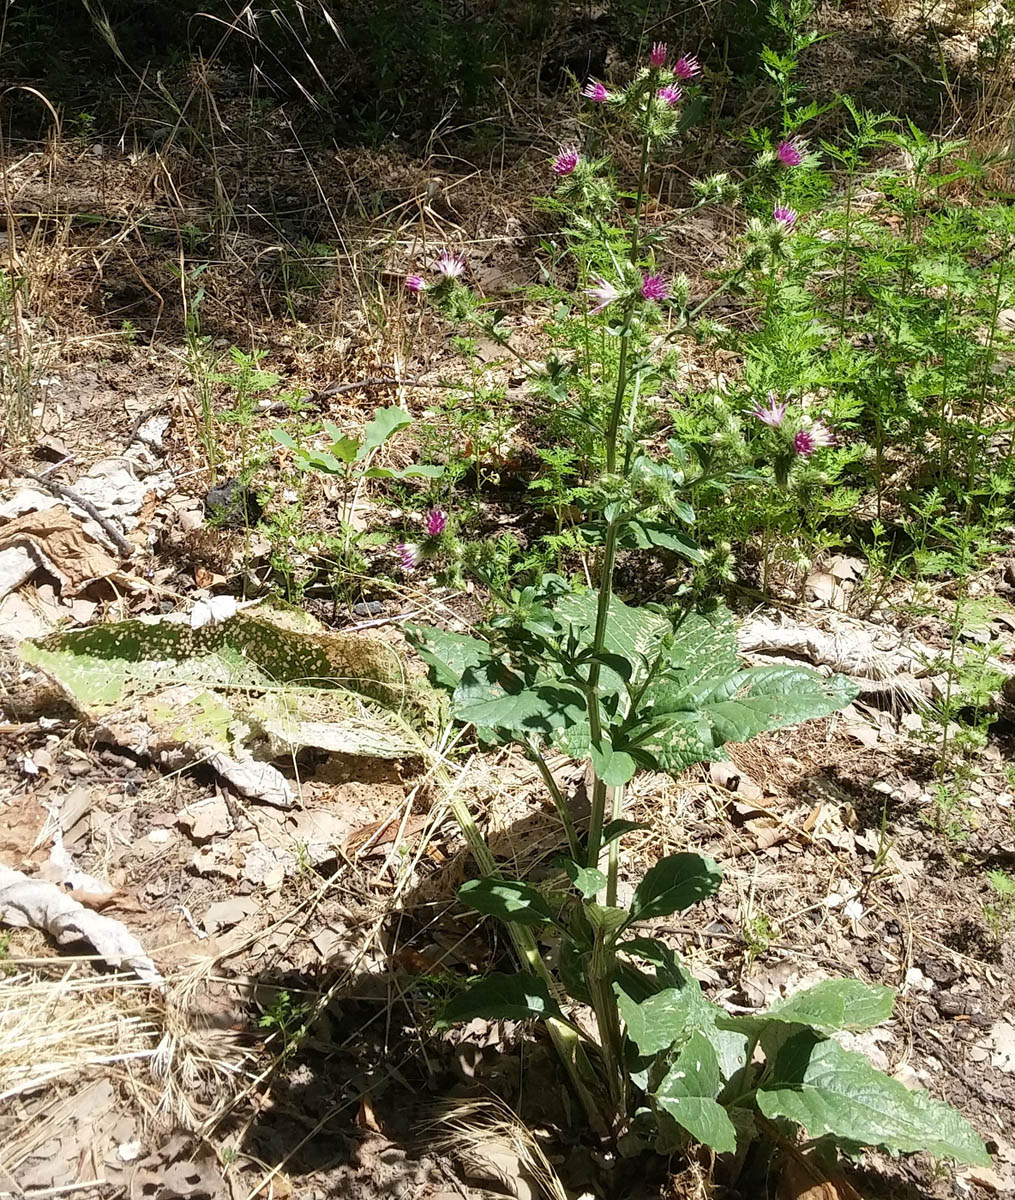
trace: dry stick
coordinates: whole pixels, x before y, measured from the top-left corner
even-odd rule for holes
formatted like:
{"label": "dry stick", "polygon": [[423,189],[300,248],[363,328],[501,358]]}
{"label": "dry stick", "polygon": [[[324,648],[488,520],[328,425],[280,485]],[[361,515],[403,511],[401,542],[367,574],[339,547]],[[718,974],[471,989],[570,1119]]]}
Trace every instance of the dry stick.
{"label": "dry stick", "polygon": [[24,1197],[47,1198],[67,1195],[75,1192],[108,1186],[109,1181],[103,1178],[96,1180],[72,1183],[45,1188],[37,1189],[21,1190],[19,1194]]}
{"label": "dry stick", "polygon": [[18,474],[28,478],[39,484],[52,494],[73,504],[81,509],[101,526],[123,558],[128,559],[132,557],[134,548],[124,535],[110,519],[102,515],[91,502],[66,486],[22,467],[17,467],[4,457],[0,455],[0,465],[13,474]]}
{"label": "dry stick", "polygon": [[434,389],[455,389],[468,390],[468,385],[464,384],[432,382],[414,378],[410,379],[390,377],[377,377],[344,384],[330,383],[313,393],[306,399],[311,402],[370,387],[420,387]]}

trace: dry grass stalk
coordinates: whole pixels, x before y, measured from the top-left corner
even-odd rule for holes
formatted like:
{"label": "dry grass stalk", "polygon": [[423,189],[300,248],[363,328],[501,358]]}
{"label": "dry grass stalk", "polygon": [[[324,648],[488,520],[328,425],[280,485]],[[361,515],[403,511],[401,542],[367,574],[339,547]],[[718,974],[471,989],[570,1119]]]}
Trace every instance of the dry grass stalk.
{"label": "dry grass stalk", "polygon": [[0,977],[0,1102],[96,1067],[149,1059],[155,1055],[161,1032],[150,989],[130,976],[80,975],[76,963],[56,979],[36,970]]}
{"label": "dry grass stalk", "polygon": [[432,1148],[461,1160],[466,1166],[479,1160],[495,1170],[501,1170],[517,1161],[519,1172],[535,1183],[547,1200],[567,1200],[567,1192],[534,1134],[505,1102],[494,1096],[484,1099],[455,1100],[438,1108],[427,1130],[432,1137]]}

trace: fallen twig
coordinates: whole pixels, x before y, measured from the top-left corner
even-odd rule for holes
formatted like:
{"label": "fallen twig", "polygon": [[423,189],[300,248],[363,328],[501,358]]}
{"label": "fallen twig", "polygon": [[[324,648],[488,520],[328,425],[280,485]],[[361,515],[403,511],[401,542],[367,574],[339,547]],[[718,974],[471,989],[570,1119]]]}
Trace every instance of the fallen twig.
{"label": "fallen twig", "polygon": [[131,558],[135,549],[112,520],[99,512],[92,502],[77,493],[72,489],[56,481],[35,473],[23,467],[17,467],[4,457],[0,456],[0,465],[13,474],[21,475],[37,483],[52,494],[71,503],[82,510],[91,518],[98,523],[125,560]]}

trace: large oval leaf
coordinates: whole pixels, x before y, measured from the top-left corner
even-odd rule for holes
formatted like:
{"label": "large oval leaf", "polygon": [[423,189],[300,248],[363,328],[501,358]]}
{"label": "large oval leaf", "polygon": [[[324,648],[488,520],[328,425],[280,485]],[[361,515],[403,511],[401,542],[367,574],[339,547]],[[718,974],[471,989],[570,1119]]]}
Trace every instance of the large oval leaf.
{"label": "large oval leaf", "polygon": [[753,1036],[758,1036],[771,1021],[807,1026],[824,1033],[867,1030],[891,1018],[896,992],[891,988],[880,985],[869,985],[855,979],[829,979],[791,995],[759,1013],[725,1018],[726,1027],[739,1029]]}
{"label": "large oval leaf", "polygon": [[716,1099],[722,1085],[718,1060],[713,1046],[699,1031],[690,1035],[672,1067],[654,1095],[655,1104],[696,1139],[717,1153],[728,1153],[736,1150],[736,1130],[725,1110]]}
{"label": "large oval leaf", "polygon": [[708,898],[718,890],[723,878],[717,865],[711,858],[691,853],[680,853],[662,859],[646,873],[635,893],[630,910],[632,920],[643,920],[684,910]]}
{"label": "large oval leaf", "polygon": [[498,918],[506,922],[527,925],[558,924],[557,917],[541,894],[535,889],[519,881],[485,877],[466,882],[459,888],[458,897],[465,904],[484,915]]}
{"label": "large oval leaf", "polygon": [[524,972],[514,974],[492,973],[449,1001],[437,1023],[438,1028],[480,1017],[491,1019],[543,1019],[562,1016],[559,1006],[549,993],[547,985],[542,979]]}

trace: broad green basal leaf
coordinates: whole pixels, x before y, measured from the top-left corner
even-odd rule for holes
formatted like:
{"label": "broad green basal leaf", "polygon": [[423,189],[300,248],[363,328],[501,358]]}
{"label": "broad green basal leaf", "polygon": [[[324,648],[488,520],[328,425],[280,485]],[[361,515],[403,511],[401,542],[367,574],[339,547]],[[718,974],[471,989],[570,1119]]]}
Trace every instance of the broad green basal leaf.
{"label": "broad green basal leaf", "polygon": [[585,699],[578,691],[544,676],[529,683],[519,673],[491,658],[465,668],[454,694],[453,705],[455,716],[476,726],[500,729],[525,737],[535,734],[547,735],[554,729],[580,721],[585,713]]}
{"label": "broad green basal leaf", "polygon": [[702,1005],[707,1003],[696,980],[690,980],[684,988],[668,988],[637,1003],[617,985],[618,1006],[627,1028],[627,1034],[642,1055],[652,1055],[668,1049],[675,1043],[685,1038],[694,1024],[692,1017]]}
{"label": "broad green basal leaf", "polygon": [[703,706],[714,733],[722,741],[745,741],[763,731],[780,728],[830,714],[848,704],[857,694],[857,686],[842,676],[824,677],[809,669],[786,666],[769,666],[744,669],[718,685]]}
{"label": "broad green basal leaf", "polygon": [[[646,662],[654,660],[660,648],[661,639],[671,632],[671,622],[665,615],[642,608],[634,608],[613,597],[610,604],[604,649],[609,654],[617,655],[632,666],[631,682],[637,682]],[[594,592],[580,592],[562,597],[555,606],[555,613],[577,631],[584,631],[584,636],[579,639],[586,644],[591,644],[596,620],[597,598]]]}
{"label": "broad green basal leaf", "polygon": [[830,979],[794,994],[758,1014],[729,1018],[730,1027],[759,1033],[769,1021],[805,1025],[824,1033],[840,1031],[858,1031],[872,1028],[891,1018],[895,994],[893,989],[879,985],[869,985],[854,979]]}
{"label": "broad green basal leaf", "polygon": [[487,642],[464,634],[449,632],[436,628],[407,623],[404,628],[407,639],[431,670],[431,676],[434,683],[450,689],[457,687],[466,668],[476,665],[490,657],[490,648]]}
{"label": "broad green basal leaf", "polygon": [[[684,975],[678,986],[665,988],[639,1000],[631,996],[626,988],[615,985],[620,1010],[626,1024],[628,1036],[642,1055],[656,1054],[680,1045],[694,1032],[709,1040],[717,1058],[722,1086],[745,1065],[747,1039],[744,1034],[723,1027],[725,1012],[704,996],[697,980],[674,964],[665,967],[665,974],[673,977],[679,972]],[[618,949],[640,954],[652,953],[647,944],[649,939],[635,939],[628,943],[622,943]]]}
{"label": "broad green basal leaf", "polygon": [[727,742],[744,742],[762,732],[780,728],[827,715],[844,707],[856,696],[856,686],[840,675],[827,679],[805,668],[775,666],[739,669],[720,679],[713,670],[697,672],[692,682],[681,677],[682,673],[662,676],[648,687],[643,701],[647,710],[645,728],[631,730],[629,736],[641,760],[675,775],[696,762],[713,760]]}
{"label": "broad green basal leaf", "polygon": [[787,1118],[801,1125],[812,1139],[828,1135],[860,1145],[879,1146],[894,1152],[921,1152],[979,1165],[990,1165],[990,1158],[980,1138],[960,1113],[921,1090],[912,1090],[874,1068],[863,1056],[846,1050],[836,1042],[804,1028],[780,1044],[769,1069],[768,1080],[757,1093],[757,1106],[767,1118]]}

